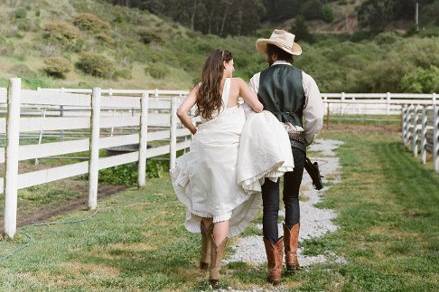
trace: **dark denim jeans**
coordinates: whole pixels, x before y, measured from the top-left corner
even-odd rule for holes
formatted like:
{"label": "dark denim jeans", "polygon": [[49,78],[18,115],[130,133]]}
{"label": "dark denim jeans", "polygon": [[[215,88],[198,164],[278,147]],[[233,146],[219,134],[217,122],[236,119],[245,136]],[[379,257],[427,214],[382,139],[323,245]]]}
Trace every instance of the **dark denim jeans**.
{"label": "dark denim jeans", "polygon": [[[299,191],[303,175],[305,159],[306,155],[304,151],[293,147],[292,150],[295,164],[293,172],[287,172],[284,176],[284,182],[283,199],[285,207],[285,223],[289,229],[295,224],[300,222]],[[278,228],[277,224],[279,207],[279,181],[275,183],[268,179],[266,179],[262,187],[263,209],[263,231],[264,237],[275,243],[278,239]]]}

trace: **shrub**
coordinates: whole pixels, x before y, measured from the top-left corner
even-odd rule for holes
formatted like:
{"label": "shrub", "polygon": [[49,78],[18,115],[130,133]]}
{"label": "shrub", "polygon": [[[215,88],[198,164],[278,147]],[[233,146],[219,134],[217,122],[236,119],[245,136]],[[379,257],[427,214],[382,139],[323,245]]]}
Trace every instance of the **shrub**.
{"label": "shrub", "polygon": [[334,20],[334,16],[332,8],[327,4],[322,7],[321,15],[322,13],[322,18],[325,22],[330,23]]}
{"label": "shrub", "polygon": [[114,44],[114,41],[111,36],[104,32],[99,33],[96,37],[96,39],[97,39],[105,43],[110,45]]}
{"label": "shrub", "polygon": [[[110,168],[99,171],[99,181],[104,183],[120,185],[134,186],[137,184],[138,170],[137,163],[131,163]],[[148,159],[147,162],[147,174],[146,172],[148,178],[157,178],[162,177],[166,170],[169,166],[167,161],[153,160]]]}
{"label": "shrub", "polygon": [[125,79],[132,79],[132,74],[130,69],[122,69],[114,72],[113,78],[116,79],[120,78]]}
{"label": "shrub", "polygon": [[162,40],[159,34],[146,28],[142,28],[138,30],[137,33],[140,39],[144,44],[148,44],[152,42],[161,42]]}
{"label": "shrub", "polygon": [[83,72],[90,75],[103,78],[111,78],[115,70],[115,67],[112,61],[102,55],[91,53],[82,53],[79,60],[76,64],[77,68]]}
{"label": "shrub", "polygon": [[52,21],[47,23],[44,29],[45,34],[43,35],[47,38],[55,39],[60,41],[67,42],[78,39],[80,35],[80,31],[74,26],[69,23],[62,21]]}
{"label": "shrub", "polygon": [[163,64],[155,63],[153,64],[151,64],[145,68],[145,73],[149,74],[152,77],[156,79],[164,79],[169,72],[169,71]]}
{"label": "shrub", "polygon": [[22,64],[17,64],[10,68],[8,71],[10,73],[16,74],[17,77],[28,78],[36,78],[37,74],[33,71],[26,65]]}
{"label": "shrub", "polygon": [[321,0],[312,0],[305,2],[301,7],[300,14],[304,16],[306,20],[321,19],[322,17],[322,5],[320,1]]}
{"label": "shrub", "polygon": [[21,19],[23,20],[17,21],[17,28],[21,31],[30,31],[32,27],[32,25],[30,21],[31,20],[25,19]]}
{"label": "shrub", "polygon": [[45,65],[44,70],[48,75],[58,78],[65,78],[65,74],[71,71],[72,65],[70,61],[62,57],[51,57],[53,58],[49,58],[44,61]]}
{"label": "shrub", "polygon": [[23,8],[20,8],[15,11],[15,18],[18,19],[22,19],[27,17],[27,10]]}
{"label": "shrub", "polygon": [[111,27],[109,23],[101,19],[97,16],[93,14],[89,13],[81,13],[74,18],[74,25],[78,27],[82,30],[84,30],[96,32],[100,32],[109,30]]}
{"label": "shrub", "polygon": [[312,35],[309,31],[304,18],[303,16],[298,16],[296,19],[295,23],[291,28],[293,33],[295,34],[298,41],[303,41],[311,42],[315,41]]}
{"label": "shrub", "polygon": [[401,87],[403,91],[419,93],[426,93],[439,92],[439,68],[435,66],[430,66],[428,69],[418,68],[416,70],[409,73],[404,76],[401,81]]}

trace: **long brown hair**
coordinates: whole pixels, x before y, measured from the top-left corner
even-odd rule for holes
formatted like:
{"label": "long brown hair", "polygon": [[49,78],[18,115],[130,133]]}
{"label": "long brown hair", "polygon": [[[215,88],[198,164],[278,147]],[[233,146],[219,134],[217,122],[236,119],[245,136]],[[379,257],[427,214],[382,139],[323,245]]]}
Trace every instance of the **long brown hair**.
{"label": "long brown hair", "polygon": [[206,60],[202,72],[200,86],[197,93],[197,102],[196,100],[197,110],[196,115],[201,115],[205,119],[211,119],[215,111],[219,112],[222,106],[221,89],[221,83],[224,72],[224,66],[223,62],[230,62],[233,58],[231,52],[227,50],[223,50],[215,49]]}

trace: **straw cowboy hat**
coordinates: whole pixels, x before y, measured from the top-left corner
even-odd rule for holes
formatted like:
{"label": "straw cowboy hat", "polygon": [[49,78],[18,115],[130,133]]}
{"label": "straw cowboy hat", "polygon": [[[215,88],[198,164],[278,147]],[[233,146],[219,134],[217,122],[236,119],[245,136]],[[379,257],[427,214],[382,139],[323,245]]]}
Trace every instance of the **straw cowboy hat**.
{"label": "straw cowboy hat", "polygon": [[275,29],[271,35],[269,39],[258,39],[256,42],[256,49],[262,53],[266,53],[267,48],[267,44],[271,44],[276,46],[288,53],[292,55],[298,56],[302,54],[302,48],[298,44],[294,42],[295,39],[295,35],[284,30]]}

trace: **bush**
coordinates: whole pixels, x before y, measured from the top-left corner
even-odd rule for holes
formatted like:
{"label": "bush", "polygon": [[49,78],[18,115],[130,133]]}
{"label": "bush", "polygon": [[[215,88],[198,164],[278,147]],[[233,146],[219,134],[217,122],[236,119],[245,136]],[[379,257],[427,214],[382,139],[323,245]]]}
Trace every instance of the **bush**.
{"label": "bush", "polygon": [[[99,181],[105,183],[111,184],[133,186],[137,185],[138,171],[137,163],[131,163],[110,168],[99,171]],[[148,159],[146,169],[147,167],[147,174],[146,172],[148,178],[157,178],[162,177],[166,170],[169,166],[167,161],[153,160]]]}
{"label": "bush", "polygon": [[114,44],[114,41],[111,36],[104,32],[100,33],[96,36],[96,39],[101,41],[105,43],[110,45]]}
{"label": "bush", "polygon": [[65,74],[71,71],[72,67],[72,65],[70,61],[62,57],[51,57],[53,58],[49,58],[44,61],[45,65],[44,70],[48,75],[58,78],[65,78]]}
{"label": "bush", "polygon": [[439,68],[435,66],[430,66],[428,69],[418,68],[414,71],[407,74],[402,78],[401,83],[401,87],[403,91],[419,93],[428,93],[439,92]]}
{"label": "bush", "polygon": [[326,4],[322,8],[321,15],[322,13],[322,18],[325,22],[330,23],[334,20],[334,16],[333,12],[332,7]]}
{"label": "bush", "polygon": [[78,27],[82,30],[84,30],[96,32],[100,32],[109,30],[111,27],[109,23],[101,19],[97,16],[93,14],[89,13],[81,13],[74,18],[74,25]]}
{"label": "bush", "polygon": [[45,36],[48,37],[64,41],[64,40],[69,41],[77,39],[80,35],[80,31],[74,26],[69,23],[62,21],[52,21],[47,23],[44,29],[45,32]]}
{"label": "bush", "polygon": [[115,69],[113,62],[104,56],[102,55],[91,53],[83,53],[80,57],[79,61],[76,63],[76,67],[85,73],[94,76],[104,78],[110,78],[113,76]]}
{"label": "bush", "polygon": [[15,11],[15,18],[18,19],[23,19],[27,17],[27,10],[23,8],[20,8]]}
{"label": "bush", "polygon": [[30,69],[27,65],[23,64],[18,64],[16,65],[15,65],[8,70],[8,72],[14,74],[18,77],[25,78],[35,78],[37,77],[37,73]]}
{"label": "bush", "polygon": [[305,2],[301,7],[300,14],[304,16],[307,20],[321,19],[322,17],[322,5],[320,0],[312,0]]}
{"label": "bush", "polygon": [[162,40],[159,34],[150,30],[146,28],[142,28],[138,30],[137,33],[140,39],[140,41],[144,43],[144,44],[148,44],[152,42],[161,42]]}
{"label": "bush", "polygon": [[309,31],[304,18],[303,16],[298,16],[296,19],[295,24],[291,27],[292,32],[296,35],[296,40],[300,41],[313,42],[314,40],[313,36],[312,35]]}
{"label": "bush", "polygon": [[115,72],[113,76],[114,79],[120,79],[118,78],[127,79],[132,79],[132,74],[130,69],[123,69],[115,71]]}
{"label": "bush", "polygon": [[151,64],[145,68],[145,73],[149,74],[152,77],[156,79],[164,79],[169,72],[169,71],[163,64],[155,63],[153,64]]}

